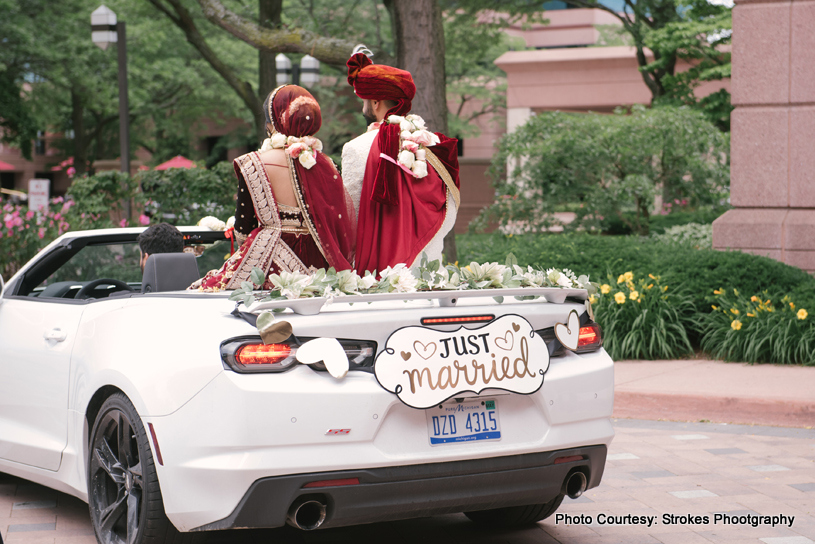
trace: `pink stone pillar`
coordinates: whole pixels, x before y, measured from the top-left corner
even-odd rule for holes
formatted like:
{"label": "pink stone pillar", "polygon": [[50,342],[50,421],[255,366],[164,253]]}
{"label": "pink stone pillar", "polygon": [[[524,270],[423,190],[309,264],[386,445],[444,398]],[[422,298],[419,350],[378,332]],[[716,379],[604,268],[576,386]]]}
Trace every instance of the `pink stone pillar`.
{"label": "pink stone pillar", "polygon": [[713,223],[713,246],[717,249],[735,249],[768,256],[815,273],[815,29],[815,0],[774,1],[770,0],[737,0],[733,9],[732,100],[736,107],[732,115],[732,139],[731,200],[734,207]]}

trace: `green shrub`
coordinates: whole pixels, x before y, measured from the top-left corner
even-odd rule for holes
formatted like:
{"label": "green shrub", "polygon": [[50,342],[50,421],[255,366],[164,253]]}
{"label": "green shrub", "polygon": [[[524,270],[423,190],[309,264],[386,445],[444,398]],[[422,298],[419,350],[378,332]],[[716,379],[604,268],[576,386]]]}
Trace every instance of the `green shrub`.
{"label": "green shrub", "polygon": [[580,234],[532,234],[509,236],[494,233],[457,236],[457,245],[460,262],[500,262],[508,252],[513,252],[521,266],[532,265],[538,268],[569,268],[589,275],[594,282],[618,270],[631,271],[639,278],[649,274],[660,275],[665,282],[684,290],[693,297],[695,306],[701,311],[710,311],[706,298],[712,289],[726,286],[747,293],[757,293],[767,290],[774,297],[789,295],[802,304],[815,308],[815,279],[802,270],[768,258],[735,251],[718,251],[710,249],[699,249],[673,244],[666,244],[647,238],[632,236],[621,237]]}
{"label": "green shrub", "polygon": [[652,235],[652,238],[658,242],[666,244],[678,244],[687,245],[696,249],[712,249],[712,224],[687,223],[689,224],[679,225],[666,229],[664,233]]}
{"label": "green shrub", "polygon": [[815,326],[806,308],[797,305],[790,296],[784,296],[774,303],[767,291],[748,298],[737,289],[717,289],[710,300],[712,312],[700,316],[698,325],[701,331],[701,347],[715,357],[730,361],[741,361],[755,363],[796,364],[815,365]]}
{"label": "green shrub", "polygon": [[160,221],[164,221],[177,225],[185,225],[196,224],[201,218],[211,215],[224,220],[235,213],[235,199],[237,184],[231,162],[221,162],[210,169],[198,168],[183,169],[175,168],[162,171],[147,171],[140,175],[141,185],[144,196],[147,200],[146,210]]}
{"label": "green shrub", "polygon": [[[497,202],[481,214],[475,223],[476,227],[497,222],[515,232],[541,232],[553,223],[553,212],[566,205],[577,205],[575,220],[566,225],[566,229],[606,230],[610,222],[616,218],[637,234],[648,234],[655,196],[660,193],[666,202],[680,201],[693,208],[718,204],[729,192],[729,137],[721,132],[699,112],[685,107],[667,107],[651,108],[634,107],[630,115],[623,112],[614,115],[543,112],[501,139],[490,170],[497,189]],[[507,164],[512,169],[507,177]]]}
{"label": "green shrub", "polygon": [[608,276],[609,282],[601,285],[599,297],[593,303],[595,318],[603,329],[604,346],[614,360],[627,359],[667,359],[680,357],[691,353],[693,348],[686,330],[693,326],[695,315],[695,307],[690,296],[663,283],[658,276],[651,275],[635,280],[634,273],[628,272],[616,278]]}

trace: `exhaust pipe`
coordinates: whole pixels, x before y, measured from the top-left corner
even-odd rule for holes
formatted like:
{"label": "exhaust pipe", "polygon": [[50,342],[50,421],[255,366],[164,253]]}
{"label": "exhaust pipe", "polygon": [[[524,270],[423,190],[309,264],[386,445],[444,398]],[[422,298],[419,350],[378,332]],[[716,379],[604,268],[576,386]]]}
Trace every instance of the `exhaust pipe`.
{"label": "exhaust pipe", "polygon": [[580,471],[576,471],[569,475],[564,483],[565,493],[570,499],[578,499],[587,488],[587,479],[584,473]]}
{"label": "exhaust pipe", "polygon": [[313,530],[318,528],[323,524],[326,519],[326,504],[321,501],[315,500],[308,500],[300,502],[295,501],[290,508],[287,517],[287,523],[292,526],[305,531]]}

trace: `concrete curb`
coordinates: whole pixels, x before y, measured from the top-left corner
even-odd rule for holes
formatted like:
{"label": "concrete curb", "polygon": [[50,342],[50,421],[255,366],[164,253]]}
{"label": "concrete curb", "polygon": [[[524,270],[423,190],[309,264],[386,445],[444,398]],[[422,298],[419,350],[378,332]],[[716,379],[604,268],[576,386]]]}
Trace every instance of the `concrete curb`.
{"label": "concrete curb", "polygon": [[811,429],[815,426],[815,403],[803,401],[784,401],[728,396],[714,396],[616,391],[615,396],[613,418],[651,419],[659,419],[677,421],[705,421],[724,423],[795,427]]}

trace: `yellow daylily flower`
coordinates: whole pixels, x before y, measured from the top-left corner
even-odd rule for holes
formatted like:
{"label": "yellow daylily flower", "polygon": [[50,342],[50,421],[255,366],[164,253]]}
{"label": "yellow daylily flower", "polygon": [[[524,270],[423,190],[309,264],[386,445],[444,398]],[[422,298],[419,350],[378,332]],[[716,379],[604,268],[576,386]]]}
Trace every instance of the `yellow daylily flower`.
{"label": "yellow daylily flower", "polygon": [[592,294],[589,298],[589,302],[592,304],[595,304],[597,302],[597,298],[593,295]]}
{"label": "yellow daylily flower", "polygon": [[621,304],[625,303],[625,295],[621,292],[617,292],[614,297],[615,301],[617,304]]}
{"label": "yellow daylily flower", "polygon": [[730,310],[733,314],[737,315],[739,314],[739,310],[734,308],[730,308],[732,309]]}
{"label": "yellow daylily flower", "polygon": [[755,317],[755,314],[747,312],[749,313],[745,314],[750,317]]}
{"label": "yellow daylily flower", "polygon": [[600,288],[602,294],[606,294],[610,293],[611,289],[611,286],[607,284],[603,284]]}
{"label": "yellow daylily flower", "polygon": [[742,324],[739,320],[735,320],[731,322],[731,327],[732,329],[737,331],[741,329],[742,328]]}
{"label": "yellow daylily flower", "polygon": [[630,281],[632,281],[634,276],[633,277],[633,273],[631,271],[624,273],[625,280]]}
{"label": "yellow daylily flower", "polygon": [[648,277],[654,280],[658,279],[652,274],[648,274]]}
{"label": "yellow daylily flower", "polygon": [[719,309],[718,308],[716,305],[715,305],[711,305],[711,307],[714,311]]}
{"label": "yellow daylily flower", "polygon": [[760,300],[757,296],[753,295],[750,300],[752,301],[750,302],[760,302]]}
{"label": "yellow daylily flower", "polygon": [[793,310],[795,309],[795,306],[793,302],[789,302],[789,305],[792,311]]}
{"label": "yellow daylily flower", "polygon": [[723,293],[724,292],[720,289],[717,289],[712,292],[716,295],[722,295]]}
{"label": "yellow daylily flower", "polygon": [[667,284],[666,286],[663,287],[663,292],[667,292],[668,288]]}
{"label": "yellow daylily flower", "polygon": [[617,280],[617,284],[623,283],[625,281],[625,277],[624,275],[620,275]]}
{"label": "yellow daylily flower", "polygon": [[636,300],[639,296],[639,295],[638,291],[634,290],[629,294],[629,298],[632,300]]}
{"label": "yellow daylily flower", "polygon": [[806,310],[802,308],[803,309],[799,309],[797,313],[797,317],[799,320],[803,320],[807,318],[808,314]]}

